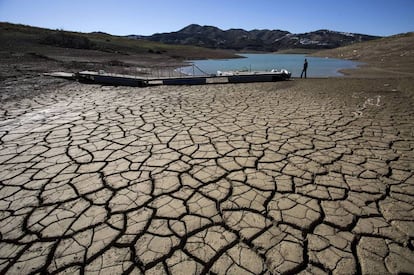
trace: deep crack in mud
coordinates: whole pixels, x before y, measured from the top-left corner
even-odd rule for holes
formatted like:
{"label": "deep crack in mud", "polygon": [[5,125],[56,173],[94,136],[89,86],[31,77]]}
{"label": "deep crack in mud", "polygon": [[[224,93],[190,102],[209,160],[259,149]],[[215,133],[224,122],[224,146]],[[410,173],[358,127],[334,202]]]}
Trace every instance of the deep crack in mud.
{"label": "deep crack in mud", "polygon": [[338,80],[342,90],[313,92],[307,91],[306,84],[275,83],[186,87],[110,88],[73,83],[59,88],[61,92],[44,94],[31,99],[2,102],[0,111],[0,273],[48,273],[71,272],[198,274],[215,273],[219,274],[366,273],[384,274],[414,271],[414,213],[413,137],[414,113],[412,99],[396,92],[379,91],[345,93],[347,82]]}

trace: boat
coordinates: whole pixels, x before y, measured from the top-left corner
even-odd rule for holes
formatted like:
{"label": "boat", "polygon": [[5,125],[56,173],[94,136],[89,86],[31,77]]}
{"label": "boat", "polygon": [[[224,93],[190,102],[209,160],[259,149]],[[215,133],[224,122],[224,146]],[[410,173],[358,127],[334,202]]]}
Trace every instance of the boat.
{"label": "boat", "polygon": [[229,83],[238,83],[261,82],[266,82],[281,81],[290,79],[291,73],[284,69],[280,71],[274,69],[270,71],[252,71],[248,72],[242,71],[238,71],[222,72],[218,71],[216,76],[226,76]]}

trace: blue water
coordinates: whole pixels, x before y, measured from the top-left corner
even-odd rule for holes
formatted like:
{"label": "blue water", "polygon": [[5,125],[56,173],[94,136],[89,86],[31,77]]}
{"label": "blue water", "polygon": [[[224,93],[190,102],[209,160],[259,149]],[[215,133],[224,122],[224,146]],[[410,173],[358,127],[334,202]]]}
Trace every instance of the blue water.
{"label": "blue water", "polygon": [[[199,75],[203,73],[195,67],[199,68],[204,72],[210,74],[215,74],[219,71],[249,70],[258,71],[277,69],[277,70],[286,69],[292,73],[292,77],[299,77],[302,70],[304,59],[307,58],[308,62],[308,66],[307,77],[326,77],[339,76],[343,75],[337,71],[341,69],[345,69],[356,68],[360,63],[348,60],[328,58],[311,57],[301,54],[273,54],[269,53],[265,54],[250,54],[239,54],[242,58],[229,59],[207,60],[191,60],[190,62],[194,64],[194,74]],[[186,74],[193,74],[193,67],[191,66],[180,68],[180,71]]]}

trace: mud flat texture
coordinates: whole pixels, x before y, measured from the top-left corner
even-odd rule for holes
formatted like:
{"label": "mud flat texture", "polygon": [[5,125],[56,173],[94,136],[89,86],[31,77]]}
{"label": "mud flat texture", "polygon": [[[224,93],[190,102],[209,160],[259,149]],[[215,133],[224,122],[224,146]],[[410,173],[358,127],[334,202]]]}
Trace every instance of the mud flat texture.
{"label": "mud flat texture", "polygon": [[196,86],[165,86],[141,88],[107,87],[52,80],[42,77],[30,77],[25,81],[2,81],[3,93],[19,93],[21,97],[5,96],[0,104],[0,273],[15,274],[43,273],[134,274],[382,274],[412,273],[414,269],[414,128],[413,79],[312,79],[273,83]]}

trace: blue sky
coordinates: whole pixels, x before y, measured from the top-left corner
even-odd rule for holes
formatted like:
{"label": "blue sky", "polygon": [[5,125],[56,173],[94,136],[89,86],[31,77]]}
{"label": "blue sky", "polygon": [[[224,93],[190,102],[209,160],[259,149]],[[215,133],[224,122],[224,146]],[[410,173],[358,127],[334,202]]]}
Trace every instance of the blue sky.
{"label": "blue sky", "polygon": [[176,31],[192,23],[217,26],[222,29],[241,28],[248,30],[257,29],[278,29],[285,30],[295,33],[300,33],[323,29],[385,36],[405,32],[414,31],[414,0],[263,0],[117,0],[0,0],[0,21],[17,23],[54,29],[61,29],[84,32],[101,31],[117,35],[137,34],[148,35],[159,32],[167,32]]}

